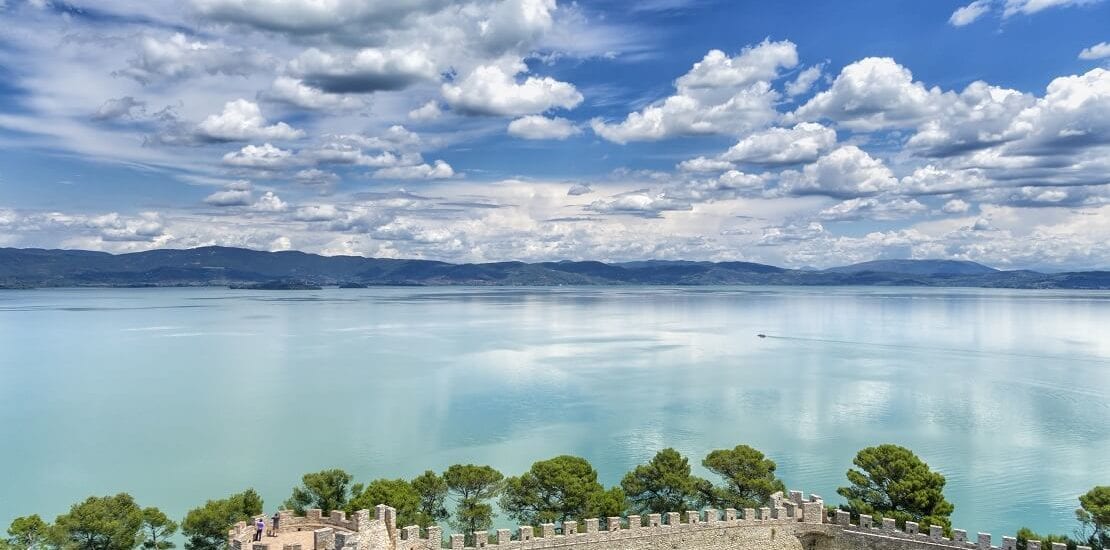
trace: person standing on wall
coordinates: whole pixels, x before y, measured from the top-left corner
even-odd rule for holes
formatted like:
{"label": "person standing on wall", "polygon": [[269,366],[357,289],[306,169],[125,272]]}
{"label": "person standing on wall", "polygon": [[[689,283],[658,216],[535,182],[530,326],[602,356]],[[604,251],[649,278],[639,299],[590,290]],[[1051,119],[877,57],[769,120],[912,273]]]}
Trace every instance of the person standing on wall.
{"label": "person standing on wall", "polygon": [[270,532],[270,536],[274,537],[278,536],[278,532],[280,516],[278,511],[275,511],[271,519]]}
{"label": "person standing on wall", "polygon": [[255,524],[256,530],[253,541],[257,542],[261,541],[264,529],[265,529],[265,523],[263,517],[259,516],[256,520]]}

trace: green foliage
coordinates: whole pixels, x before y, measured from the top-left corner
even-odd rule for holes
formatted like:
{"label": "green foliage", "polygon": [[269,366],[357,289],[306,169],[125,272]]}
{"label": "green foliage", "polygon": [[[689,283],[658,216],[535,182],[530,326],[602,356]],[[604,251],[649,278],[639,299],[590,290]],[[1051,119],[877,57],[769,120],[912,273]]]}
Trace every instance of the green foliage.
{"label": "green foliage", "polygon": [[1062,543],[1067,545],[1069,550],[1076,550],[1077,545],[1075,541],[1064,535],[1040,535],[1028,528],[1022,527],[1016,534],[1016,546],[1018,550],[1027,550],[1027,542],[1031,540],[1040,541],[1042,550],[1051,550],[1052,543]]}
{"label": "green foliage", "polygon": [[475,502],[471,498],[459,503],[456,509],[455,518],[450,524],[457,530],[464,531],[464,541],[466,546],[473,546],[474,542],[473,532],[487,530],[492,526],[493,509],[491,505],[486,502]]}
{"label": "green foliage", "polygon": [[385,504],[396,509],[397,513],[397,524],[401,526],[418,525],[422,527],[426,527],[436,522],[429,516],[424,515],[421,511],[421,495],[409,482],[403,479],[376,479],[364,487],[357,487],[357,493],[347,504],[347,511],[353,511],[364,509],[372,510],[377,504]]}
{"label": "green foliage", "polygon": [[1082,507],[1076,510],[1076,515],[1082,526],[1079,533],[1088,545],[1097,550],[1102,550],[1110,548],[1110,486],[1097,486],[1078,498]]}
{"label": "green foliage", "polygon": [[927,464],[906,448],[890,444],[886,444],[860,450],[853,462],[860,470],[852,469],[846,473],[851,486],[838,488],[837,493],[849,500],[847,508],[854,514],[869,514],[878,518],[885,517],[895,519],[900,527],[907,521],[914,521],[926,528],[930,525],[943,526],[946,532],[951,528],[950,516],[955,507],[944,498],[943,491],[946,482],[944,476],[931,470]]}
{"label": "green foliage", "polygon": [[302,515],[307,508],[320,508],[326,516],[332,510],[342,510],[347,502],[352,475],[340,469],[328,469],[319,472],[305,474],[302,478],[302,485],[294,488],[291,497],[285,501],[284,506]]}
{"label": "green foliage", "polygon": [[706,482],[692,475],[688,459],[671,447],[658,452],[647,464],[638,465],[621,480],[621,486],[628,499],[632,511],[638,513],[662,513],[686,510],[701,504],[701,488]]}
{"label": "green foliage", "polygon": [[139,534],[143,519],[142,510],[129,494],[121,493],[113,496],[91,497],[80,503],[73,505],[67,513],[57,517],[52,535],[56,544],[78,550],[132,550],[139,542]]}
{"label": "green foliage", "polygon": [[7,530],[9,537],[6,542],[10,548],[24,550],[36,550],[46,545],[50,527],[37,513],[29,516],[14,519]]}
{"label": "green foliage", "polygon": [[[584,458],[565,455],[539,461],[521,476],[507,479],[491,466],[453,465],[441,475],[429,470],[413,479],[381,479],[351,487],[351,475],[336,468],[305,475],[284,505],[302,514],[306,508],[355,511],[385,504],[396,509],[399,526],[418,525],[424,528],[448,518],[452,527],[466,534],[466,545],[474,545],[473,532],[491,528],[494,510],[489,501],[500,496],[500,507],[510,517],[528,525],[620,516],[627,511],[643,514],[696,509],[706,504],[724,508],[753,508],[767,505],[772,494],[785,488],[775,474],[776,464],[751,446],[739,445],[732,449],[713,450],[701,463],[725,481],[720,487],[692,474],[688,459],[669,447],[623,476],[620,486],[604,489],[593,466]],[[0,540],[0,550],[146,550],[171,550],[178,525],[155,507],[140,508],[126,492],[114,496],[92,497],[74,505],[50,526],[37,515],[15,518],[7,529],[8,538]],[[913,520],[926,529],[935,524],[948,532],[954,506],[942,495],[946,480],[907,448],[886,444],[859,450],[847,475],[850,486],[836,490],[849,504],[840,506],[854,515],[869,514],[876,520],[892,518],[901,526]],[[180,526],[187,550],[227,550],[227,530],[236,523],[262,515],[263,501],[253,488],[220,500],[212,500],[188,512]],[[1027,550],[1028,540],[1040,540],[1042,550],[1051,550],[1051,543],[1063,543],[1071,550],[1087,544],[1094,550],[1110,550],[1110,486],[1096,486],[1079,498],[1077,538],[1054,534],[1040,535],[1025,527],[1016,532],[1017,550]],[[454,514],[449,514],[445,504],[449,495],[455,502]]]}
{"label": "green foliage", "polygon": [[713,504],[720,508],[757,508],[769,503],[771,494],[786,490],[783,482],[775,476],[776,464],[757,450],[747,445],[739,445],[732,449],[714,450],[707,455],[702,463],[706,468],[722,477],[725,483],[724,487],[711,489],[709,497]]}
{"label": "green foliage", "polygon": [[453,465],[444,472],[443,477],[449,491],[459,499],[468,499],[487,500],[496,496],[500,493],[504,477],[501,473],[489,466],[479,466],[471,464],[465,465]]}
{"label": "green foliage", "polygon": [[1079,497],[1082,512],[1081,521],[1091,522],[1096,526],[1102,528],[1110,528],[1110,486],[1096,486],[1085,494]]}
{"label": "green foliage", "polygon": [[178,529],[178,525],[157,508],[149,507],[142,510],[142,535],[143,539],[141,545],[146,550],[166,550],[174,548],[175,544],[169,540]]}
{"label": "green foliage", "polygon": [[227,531],[238,521],[247,521],[261,514],[263,509],[263,500],[252,488],[241,493],[235,494],[225,499],[207,501],[204,505],[189,511],[181,525],[181,532],[186,538],[185,548],[189,550],[224,550],[227,545]]}
{"label": "green foliage", "polygon": [[623,489],[617,485],[606,490],[593,493],[590,497],[586,513],[583,516],[587,518],[596,518],[621,516],[626,511],[627,503],[626,495]]}
{"label": "green foliage", "polygon": [[511,517],[525,524],[534,525],[551,522],[559,522],[591,515],[591,503],[611,509],[611,502],[605,502],[602,496],[606,489],[597,481],[597,472],[585,458],[564,455],[547,460],[535,462],[529,471],[518,477],[512,477],[507,480],[500,504],[502,509]]}
{"label": "green foliage", "polygon": [[443,477],[449,492],[457,500],[454,520],[450,522],[452,527],[463,532],[468,546],[473,544],[473,531],[488,530],[492,524],[493,508],[486,501],[495,497],[501,492],[504,476],[491,466],[465,465],[453,465],[446,470]]}
{"label": "green foliage", "polygon": [[445,501],[448,491],[448,486],[443,477],[428,469],[422,474],[411,481],[412,486],[420,496],[420,513],[434,522],[446,519],[449,515],[445,506]]}

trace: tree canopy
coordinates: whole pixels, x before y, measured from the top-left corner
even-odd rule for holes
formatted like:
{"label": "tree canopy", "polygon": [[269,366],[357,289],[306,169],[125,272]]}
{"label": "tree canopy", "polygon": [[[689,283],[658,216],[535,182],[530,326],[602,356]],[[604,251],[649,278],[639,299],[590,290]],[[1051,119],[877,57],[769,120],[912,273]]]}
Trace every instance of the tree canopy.
{"label": "tree canopy", "polygon": [[1028,546],[1027,544],[1029,540],[1040,541],[1042,549],[1051,549],[1052,543],[1061,543],[1068,546],[1069,550],[1075,550],[1077,545],[1075,541],[1064,535],[1050,534],[1041,535],[1026,527],[1022,527],[1015,535],[1017,550],[1027,550]]}
{"label": "tree canopy", "polygon": [[178,528],[178,524],[169,518],[157,508],[149,507],[142,510],[142,522],[141,527],[142,547],[147,550],[167,550],[176,546],[170,539]]}
{"label": "tree canopy", "polygon": [[616,517],[624,514],[627,508],[627,501],[626,496],[622,488],[617,485],[606,490],[593,493],[590,497],[586,513],[582,516],[589,518]]}
{"label": "tree canopy", "polygon": [[305,509],[312,508],[320,508],[326,515],[332,510],[343,510],[347,502],[352,475],[340,469],[328,469],[318,472],[305,474],[302,478],[302,485],[294,488],[291,497],[285,501],[284,506],[293,510],[299,514],[303,514]]}
{"label": "tree canopy", "polygon": [[1076,516],[1083,526],[1082,533],[1088,544],[1099,550],[1110,548],[1110,486],[1097,486],[1078,498],[1082,506],[1076,510]]}
{"label": "tree canopy", "polygon": [[186,539],[185,547],[189,550],[223,550],[227,545],[227,532],[237,521],[247,521],[263,512],[263,500],[252,488],[247,490],[224,499],[206,501],[205,505],[189,511],[181,524],[181,531]]}
{"label": "tree canopy", "polygon": [[435,521],[421,512],[421,500],[419,492],[407,481],[403,479],[377,479],[364,486],[356,486],[355,494],[347,504],[347,511],[353,511],[364,509],[372,509],[379,504],[385,504],[396,509],[397,517],[396,521],[399,526],[418,525],[426,527]]}
{"label": "tree canopy", "polygon": [[671,447],[657,453],[648,463],[639,465],[625,475],[621,482],[621,486],[628,499],[632,511],[638,513],[662,513],[689,509],[700,504],[702,499],[702,493],[709,482],[692,475],[689,460]]}
{"label": "tree canopy", "polygon": [[924,462],[911,451],[903,447],[891,444],[885,444],[860,450],[853,462],[859,469],[848,469],[847,476],[851,486],[838,488],[837,493],[849,500],[847,507],[852,513],[894,518],[900,526],[906,521],[914,521],[926,526],[931,525],[942,526],[947,530],[951,527],[950,516],[955,507],[944,498],[943,491],[946,481],[943,475],[932,471]]}
{"label": "tree canopy", "polygon": [[597,480],[597,472],[585,458],[563,455],[534,463],[529,471],[520,476],[508,478],[500,503],[501,507],[509,516],[526,524],[535,524],[564,521],[593,515],[598,507],[612,509],[613,500],[619,497],[619,510],[624,508],[623,492],[605,495],[606,491]]}
{"label": "tree canopy", "polygon": [[412,480],[411,484],[420,496],[420,513],[434,522],[449,518],[445,503],[448,490],[447,482],[440,476],[433,471],[428,470]]}
{"label": "tree canopy", "polygon": [[35,550],[44,546],[49,535],[50,526],[36,514],[24,517],[18,517],[13,520],[7,530],[8,536],[7,542],[11,547],[23,550]]}
{"label": "tree canopy", "polygon": [[786,490],[783,482],[775,476],[776,464],[757,450],[747,445],[739,445],[732,449],[714,450],[707,455],[702,463],[706,468],[720,476],[724,481],[724,487],[714,488],[711,492],[711,499],[714,505],[721,508],[754,508],[766,505],[770,500],[770,496],[776,492]]}
{"label": "tree canopy", "polygon": [[[303,515],[306,508],[355,511],[385,504],[396,509],[398,525],[427,527],[445,519],[474,546],[473,532],[487,530],[493,525],[494,497],[506,515],[526,525],[585,519],[697,509],[705,505],[736,509],[767,506],[773,493],[784,490],[784,483],[775,476],[776,463],[748,445],[711,451],[701,463],[724,480],[720,487],[693,474],[689,460],[673,448],[663,449],[625,475],[618,486],[605,489],[587,458],[565,455],[535,462],[523,475],[507,478],[489,465],[454,464],[441,475],[429,470],[411,479],[376,479],[365,485],[351,485],[352,476],[339,468],[305,474],[284,505]],[[141,508],[128,493],[89,498],[74,505],[50,525],[37,515],[15,518],[7,529],[8,538],[0,539],[0,550],[139,550],[172,550],[179,526],[187,550],[228,550],[227,531],[236,523],[262,515],[263,500],[252,488],[223,499],[211,500],[189,511],[180,526],[155,507]],[[942,494],[947,480],[909,450],[893,443],[860,449],[846,475],[850,484],[836,491],[849,502],[839,508],[879,519],[890,518],[902,526],[908,521],[950,529],[950,517],[955,507]],[[1036,533],[1026,527],[1016,532],[1017,550],[1025,550],[1028,540],[1041,540],[1043,549],[1057,541],[1072,550],[1078,545],[1089,545],[1094,550],[1110,550],[1110,486],[1096,486],[1078,498],[1080,506],[1074,513],[1081,525],[1074,536]],[[454,513],[448,513],[447,498],[454,502]]]}
{"label": "tree canopy", "polygon": [[465,465],[452,465],[445,471],[443,478],[449,492],[456,499],[456,510],[451,525],[465,534],[467,544],[473,544],[472,532],[489,529],[492,525],[493,511],[492,507],[487,501],[495,497],[501,492],[504,476],[492,467],[467,464]]}
{"label": "tree canopy", "polygon": [[456,464],[449,467],[444,473],[443,477],[450,493],[461,499],[477,499],[481,500],[493,498],[500,492],[504,476],[500,472],[489,466],[480,466],[471,464],[461,465]]}
{"label": "tree canopy", "polygon": [[113,496],[91,497],[71,507],[68,513],[58,516],[55,521],[53,535],[58,546],[67,546],[80,550],[132,550],[139,542],[139,532],[142,526],[143,516],[142,510],[128,493],[120,493]]}

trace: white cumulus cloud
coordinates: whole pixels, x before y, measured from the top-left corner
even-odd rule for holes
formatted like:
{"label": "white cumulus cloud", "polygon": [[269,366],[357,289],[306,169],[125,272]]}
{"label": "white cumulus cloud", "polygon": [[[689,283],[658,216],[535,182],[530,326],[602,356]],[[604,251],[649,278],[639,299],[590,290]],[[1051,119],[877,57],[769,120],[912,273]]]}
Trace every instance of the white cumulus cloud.
{"label": "white cumulus cloud", "polygon": [[211,115],[197,125],[196,132],[199,138],[210,141],[247,141],[256,139],[269,140],[288,140],[304,137],[304,131],[292,128],[282,121],[269,126],[256,103],[243,99],[238,99],[225,104],[223,111],[217,115]]}
{"label": "white cumulus cloud", "polygon": [[133,118],[139,115],[145,114],[146,102],[138,100],[131,96],[126,96],[118,98],[113,98],[105,101],[97,110],[92,117],[96,120],[105,121],[123,118]]}
{"label": "white cumulus cloud", "polygon": [[873,131],[887,128],[912,127],[923,121],[937,110],[942,93],[938,88],[927,89],[922,83],[913,81],[911,71],[889,58],[869,57],[845,66],[829,89],[818,93],[793,113],[791,118],[802,121],[827,119],[834,121],[847,128],[862,131]]}
{"label": "white cumulus cloud", "polygon": [[815,162],[804,167],[801,172],[793,171],[784,172],[781,177],[781,184],[784,190],[794,195],[823,195],[838,198],[853,198],[872,195],[895,189],[898,182],[889,168],[880,160],[873,157],[855,145],[845,145],[820,158]]}
{"label": "white cumulus cloud", "polygon": [[677,166],[678,169],[685,172],[696,172],[701,173],[720,172],[732,169],[734,166],[730,161],[719,159],[700,156],[695,158],[682,161]]}
{"label": "white cumulus cloud", "polygon": [[555,108],[572,109],[582,102],[583,97],[573,84],[556,80],[550,77],[528,76],[518,83],[516,76],[526,68],[521,63],[508,70],[496,65],[484,65],[477,67],[458,82],[442,84],[442,93],[445,100],[457,111],[470,114],[512,116],[519,116],[541,113]]}
{"label": "white cumulus cloud", "polygon": [[586,209],[599,213],[608,214],[619,214],[650,218],[660,217],[664,212],[673,211],[687,211],[692,209],[692,205],[688,202],[670,197],[665,193],[654,193],[647,190],[639,190],[637,191],[624,193],[611,197],[597,200],[589,204]]}
{"label": "white cumulus cloud", "polygon": [[942,207],[942,212],[949,214],[962,214],[966,213],[970,210],[971,206],[969,203],[961,199],[952,199],[945,202],[945,203]]}
{"label": "white cumulus cloud", "polygon": [[788,96],[793,97],[806,94],[823,75],[824,65],[815,65],[807,68],[798,73],[794,80],[787,83],[785,89]]}
{"label": "white cumulus cloud", "polygon": [[898,197],[857,197],[859,198],[848,199],[821,211],[818,215],[821,219],[832,221],[844,221],[864,219],[877,220],[892,220],[903,219],[926,211],[928,207],[914,199],[909,199]]}
{"label": "white cumulus cloud", "polygon": [[222,207],[239,206],[244,206],[251,203],[252,197],[252,192],[248,189],[228,189],[210,194],[203,201],[210,205]]}
{"label": "white cumulus cloud", "polygon": [[966,191],[990,186],[991,182],[983,176],[982,171],[974,169],[951,169],[939,167],[931,164],[917,168],[911,173],[901,178],[901,191],[906,194],[919,195],[926,195],[945,194]]}
{"label": "white cumulus cloud", "polygon": [[742,139],[721,155],[722,159],[729,161],[772,165],[811,162],[817,159],[819,155],[833,147],[836,143],[837,136],[835,131],[817,123],[800,123],[790,128],[773,128],[752,134]]}
{"label": "white cumulus cloud", "polygon": [[950,93],[945,94],[934,103],[934,113],[918,127],[916,133],[906,142],[906,149],[925,157],[946,157],[963,154],[1002,143],[1018,136],[1011,128],[1014,117],[1034,104],[1034,98],[1030,95],[1009,89],[993,86],[981,81],[976,81],[967,86],[964,91],[957,95]]}
{"label": "white cumulus cloud", "polygon": [[333,205],[327,203],[322,205],[309,205],[298,208],[293,214],[294,219],[300,221],[312,222],[329,221],[336,219],[340,215],[339,210]]}
{"label": "white cumulus cloud", "polygon": [[949,22],[952,26],[960,27],[968,25],[979,19],[985,15],[1000,8],[1002,17],[1007,18],[1017,15],[1031,15],[1050,8],[1083,6],[1097,3],[1102,0],[976,0],[955,10],[950,17]]}
{"label": "white cumulus cloud", "polygon": [[374,172],[373,177],[377,179],[447,179],[452,177],[456,174],[453,169],[447,162],[441,160],[437,160],[432,164],[422,164],[403,166],[396,166],[379,169]]}
{"label": "white cumulus cloud", "polygon": [[961,7],[955,10],[950,17],[949,23],[958,27],[969,25],[990,11],[992,7],[992,0],[975,0],[969,4]]}
{"label": "white cumulus cloud", "polygon": [[1102,0],[1004,0],[1003,13],[1003,17],[1008,17],[1019,13],[1027,15],[1034,14],[1049,8],[1082,6],[1096,3]]}
{"label": "white cumulus cloud", "polygon": [[129,59],[127,67],[117,70],[115,74],[132,78],[141,83],[147,84],[160,80],[178,79],[200,74],[245,76],[268,64],[267,58],[262,54],[241,48],[231,47],[219,42],[205,42],[190,39],[182,33],[176,33],[164,40],[147,34],[140,39],[135,57]]}
{"label": "white cumulus cloud", "polygon": [[420,122],[424,122],[438,119],[442,114],[443,112],[438,103],[434,100],[430,100],[419,107],[408,112],[408,118]]}
{"label": "white cumulus cloud", "polygon": [[230,152],[224,155],[223,162],[228,165],[242,168],[267,169],[277,169],[284,168],[292,164],[294,160],[292,151],[281,149],[269,143],[265,143],[261,146],[251,145],[246,145],[238,151]]}
{"label": "white cumulus cloud", "polygon": [[301,80],[287,76],[279,76],[274,81],[269,90],[263,93],[262,97],[267,100],[287,103],[305,109],[315,110],[356,109],[364,106],[364,103],[357,98],[349,95],[329,93],[307,85]]}
{"label": "white cumulus cloud", "polygon": [[507,130],[510,135],[524,139],[535,140],[564,140],[572,136],[580,134],[581,130],[568,119],[557,117],[550,118],[539,115],[530,115],[513,120],[509,124]]}
{"label": "white cumulus cloud", "polygon": [[731,57],[719,50],[712,50],[688,72],[675,81],[676,93],[637,112],[629,113],[623,121],[610,123],[597,118],[590,122],[594,132],[605,139],[618,143],[657,140],[678,136],[747,132],[768,124],[778,116],[774,106],[780,95],[772,87],[770,80],[777,78],[781,70],[792,68],[798,64],[797,48],[790,41],[765,42],[746,48],[740,54]]}
{"label": "white cumulus cloud", "polygon": [[1079,53],[1078,58],[1086,60],[1095,60],[1110,57],[1110,42],[1101,42],[1099,43],[1084,49]]}
{"label": "white cumulus cloud", "polygon": [[282,212],[288,209],[288,204],[272,191],[266,191],[252,204],[252,209],[264,212]]}
{"label": "white cumulus cloud", "polygon": [[294,180],[300,184],[313,186],[320,185],[330,185],[338,182],[340,178],[337,174],[316,168],[311,168],[298,171],[294,175]]}

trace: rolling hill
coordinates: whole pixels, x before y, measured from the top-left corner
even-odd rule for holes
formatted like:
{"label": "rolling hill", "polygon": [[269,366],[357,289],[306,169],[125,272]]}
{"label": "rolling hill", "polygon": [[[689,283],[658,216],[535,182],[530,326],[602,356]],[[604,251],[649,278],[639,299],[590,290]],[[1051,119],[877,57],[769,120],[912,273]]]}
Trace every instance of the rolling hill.
{"label": "rolling hill", "polygon": [[89,251],[0,248],[0,288],[108,286],[260,286],[266,288],[280,288],[284,282],[291,286],[341,285],[349,287],[376,285],[494,285],[498,286],[605,285],[844,285],[1110,289],[1110,272],[1041,273],[1032,271],[1002,271],[972,262],[945,260],[879,260],[818,271],[790,269],[748,262],[649,261],[614,263],[591,261],[568,261],[535,263],[507,262],[460,264],[424,260],[370,258],[350,256],[323,256],[295,251],[269,252],[227,247],[206,247],[182,250],[166,249],[116,255]]}
{"label": "rolling hill", "polygon": [[865,272],[886,273],[893,273],[905,275],[932,275],[937,276],[960,275],[982,275],[1000,272],[998,270],[972,261],[946,260],[878,260],[831,268],[823,271],[835,273],[861,273]]}

